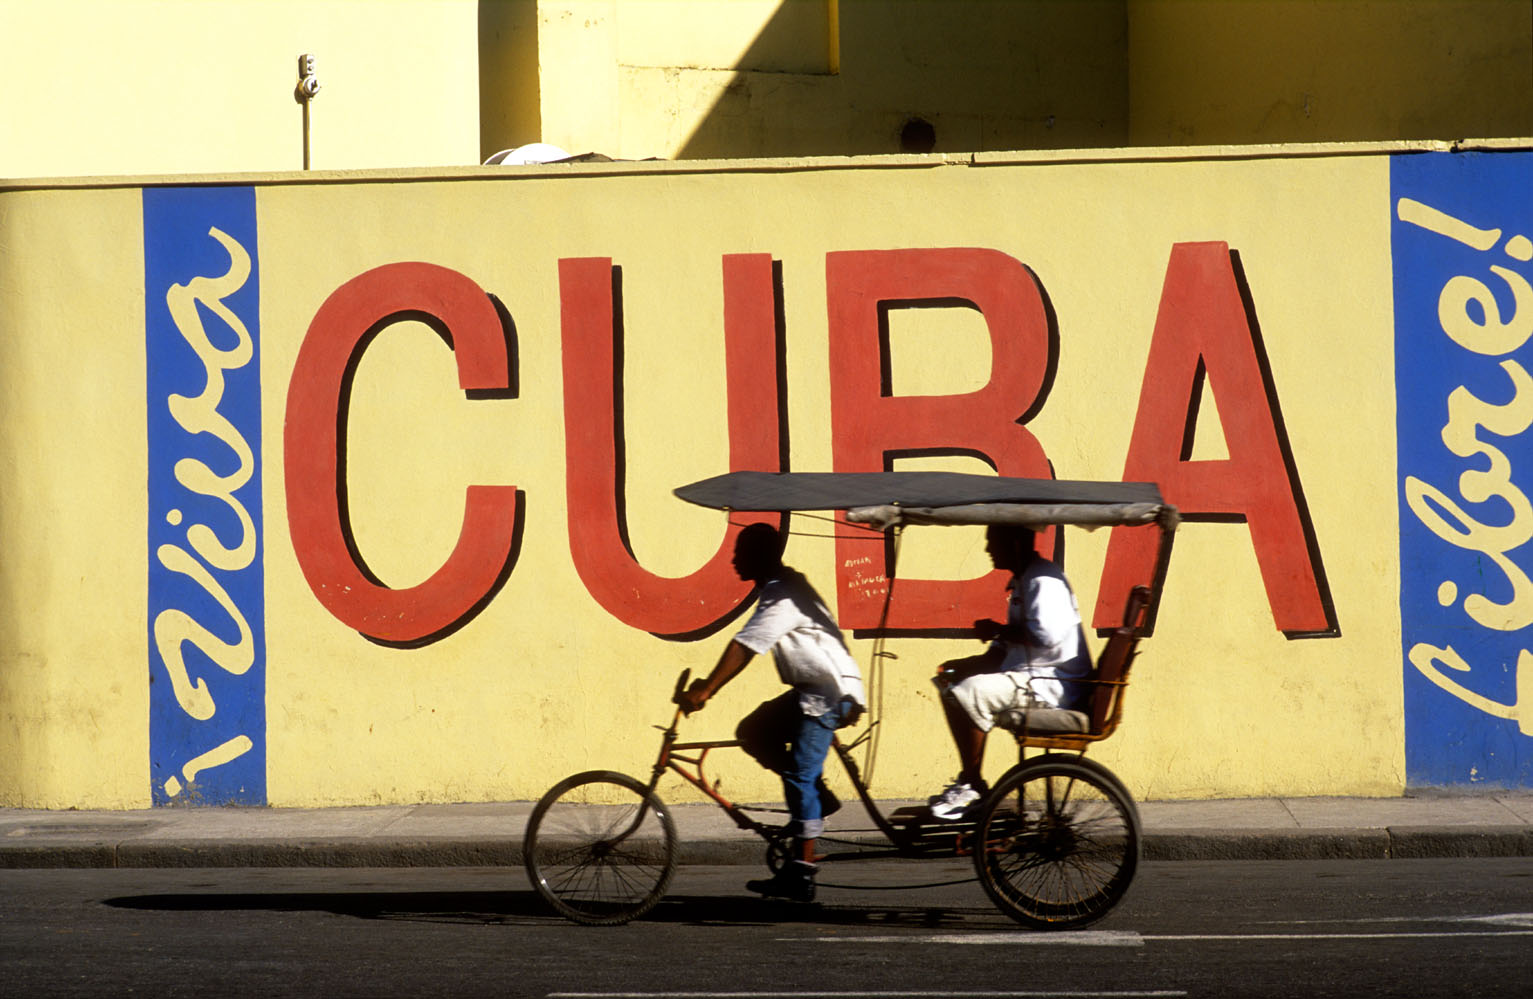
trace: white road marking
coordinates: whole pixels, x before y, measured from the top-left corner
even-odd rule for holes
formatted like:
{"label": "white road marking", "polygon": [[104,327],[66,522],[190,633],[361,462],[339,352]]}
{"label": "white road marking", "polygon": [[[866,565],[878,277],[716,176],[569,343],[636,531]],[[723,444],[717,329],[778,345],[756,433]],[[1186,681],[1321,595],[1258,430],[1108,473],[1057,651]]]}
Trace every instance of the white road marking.
{"label": "white road marking", "polygon": [[1479,916],[1436,916],[1428,915],[1381,917],[1339,920],[1282,920],[1259,925],[1342,925],[1420,923],[1476,924],[1525,928],[1533,928],[1533,913],[1505,913]]}
{"label": "white road marking", "polygon": [[[1021,946],[1038,945],[1059,946],[1142,947],[1144,938],[1140,933],[1129,931],[1081,931],[1070,933],[1037,933],[1015,932],[987,933],[950,933],[907,935],[849,936],[827,936],[816,938],[821,943],[843,943],[898,944],[921,943],[953,945],[998,945]],[[805,939],[801,938],[778,938],[785,942]]]}
{"label": "white road marking", "polygon": [[1246,941],[1300,940],[1311,941],[1346,940],[1437,939],[1467,937],[1520,937],[1533,936],[1533,930],[1471,930],[1467,931],[1358,933],[1270,934],[1210,934],[1148,935],[1143,938],[1148,942],[1213,941],[1241,942]]}
{"label": "white road marking", "polygon": [[[1138,947],[1157,942],[1228,942],[1435,939],[1463,937],[1533,937],[1533,929],[1488,929],[1484,930],[1463,930],[1400,932],[1272,933],[1240,934],[1141,934],[1130,931],[1095,931],[1048,933],[911,934],[907,935],[795,937],[778,938],[778,942],[811,942],[841,944],[933,944],[956,945]],[[1527,923],[1504,922],[1496,917],[1476,917],[1463,922],[1489,923],[1519,926]]]}
{"label": "white road marking", "polygon": [[548,999],[1182,999],[1188,992],[1167,990],[1139,991],[881,991],[749,992],[685,991],[645,992],[560,992],[548,994]]}
{"label": "white road marking", "polygon": [[1449,922],[1478,923],[1492,925],[1513,926],[1527,928],[1533,928],[1533,913],[1509,913],[1496,915],[1478,916],[1446,917]]}

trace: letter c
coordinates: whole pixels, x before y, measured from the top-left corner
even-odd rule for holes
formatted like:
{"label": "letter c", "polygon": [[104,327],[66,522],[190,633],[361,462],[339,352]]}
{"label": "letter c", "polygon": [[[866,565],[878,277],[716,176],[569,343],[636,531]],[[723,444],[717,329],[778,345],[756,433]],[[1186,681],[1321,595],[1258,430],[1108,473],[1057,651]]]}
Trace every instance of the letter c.
{"label": "letter c", "polygon": [[515,486],[470,486],[466,491],[462,528],[453,553],[431,577],[414,587],[393,590],[372,577],[355,551],[344,502],[344,431],[352,373],[373,334],[396,320],[420,318],[439,328],[453,349],[462,390],[504,389],[510,385],[507,342],[496,306],[476,283],[461,273],[429,263],[405,262],[375,267],[340,286],[320,306],[299,349],[288,393],[284,433],[285,488],[290,532],[299,565],[316,598],[339,620],[372,640],[393,644],[421,644],[443,636],[474,615],[502,578],[515,542],[518,498]]}

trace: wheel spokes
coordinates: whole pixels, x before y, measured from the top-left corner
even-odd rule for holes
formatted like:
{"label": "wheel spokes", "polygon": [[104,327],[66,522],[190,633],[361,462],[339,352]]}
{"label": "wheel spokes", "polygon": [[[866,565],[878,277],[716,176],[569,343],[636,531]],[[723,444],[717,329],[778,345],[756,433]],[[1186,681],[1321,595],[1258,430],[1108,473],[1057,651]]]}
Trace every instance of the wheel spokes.
{"label": "wheel spokes", "polygon": [[1003,910],[1026,922],[1042,925],[1068,925],[1090,921],[1109,910],[1125,890],[1138,858],[1138,840],[1130,805],[1124,795],[1084,766],[1072,762],[1044,764],[1029,772],[1025,770],[998,789],[999,796],[982,819],[977,855],[982,882]]}
{"label": "wheel spokes", "polygon": [[[622,923],[650,909],[664,892],[674,866],[675,836],[667,811],[643,784],[623,775],[607,772],[594,772],[573,778],[557,786],[535,807],[526,838],[526,865],[535,889],[561,913],[579,922]],[[628,800],[608,805],[615,798]]]}

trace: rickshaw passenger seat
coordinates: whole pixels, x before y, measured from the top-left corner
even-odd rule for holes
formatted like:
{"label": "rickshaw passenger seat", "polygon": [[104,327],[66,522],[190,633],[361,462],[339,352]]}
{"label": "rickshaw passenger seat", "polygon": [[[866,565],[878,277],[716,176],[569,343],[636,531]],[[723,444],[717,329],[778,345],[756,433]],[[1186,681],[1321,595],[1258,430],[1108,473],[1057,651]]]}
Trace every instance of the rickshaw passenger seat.
{"label": "rickshaw passenger seat", "polygon": [[994,724],[1011,731],[1020,733],[1024,731],[1041,734],[1082,734],[1090,731],[1090,717],[1086,712],[1059,708],[1034,708],[1030,709],[1015,708],[997,713]]}
{"label": "rickshaw passenger seat", "polygon": [[1147,587],[1134,587],[1127,602],[1123,624],[1110,634],[1091,675],[1085,682],[1091,686],[1086,712],[1056,708],[1011,709],[997,715],[996,724],[1013,732],[1021,745],[1035,744],[1045,748],[1084,748],[1084,744],[1106,738],[1116,728],[1121,714],[1123,693],[1144,627],[1146,611],[1151,593]]}

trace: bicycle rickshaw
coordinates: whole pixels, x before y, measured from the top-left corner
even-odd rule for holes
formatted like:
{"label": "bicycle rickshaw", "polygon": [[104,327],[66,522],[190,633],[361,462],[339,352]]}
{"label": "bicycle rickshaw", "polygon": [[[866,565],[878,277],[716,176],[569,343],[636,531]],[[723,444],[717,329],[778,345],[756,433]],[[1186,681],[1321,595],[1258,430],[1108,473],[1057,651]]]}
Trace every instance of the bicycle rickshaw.
{"label": "bicycle rickshaw", "polygon": [[[1141,830],[1137,807],[1123,784],[1106,766],[1084,756],[1089,746],[1110,736],[1121,719],[1124,692],[1139,641],[1151,633],[1178,515],[1153,484],[1020,479],[952,473],[778,473],[734,472],[675,490],[684,500],[727,511],[845,511],[845,522],[897,535],[905,525],[1018,523],[1034,527],[1150,525],[1160,530],[1153,578],[1131,589],[1121,625],[1111,630],[1095,662],[1086,710],[1016,709],[998,721],[1017,739],[1020,761],[995,782],[987,798],[958,821],[936,821],[924,806],[882,813],[853,753],[873,739],[880,720],[871,717],[861,735],[848,745],[837,737],[832,746],[885,845],[824,858],[969,856],[986,894],[1003,913],[1026,926],[1051,929],[1079,927],[1105,916],[1126,893],[1139,861]],[[612,771],[586,771],[561,780],[534,806],[524,839],[524,863],[533,887],[556,911],[577,923],[614,926],[648,912],[665,893],[677,863],[677,834],[668,808],[655,792],[662,775],[673,771],[725,810],[738,825],[765,840],[767,866],[774,871],[787,862],[789,841],[783,825],[764,822],[750,814],[776,810],[730,802],[703,771],[710,752],[739,746],[735,741],[677,741],[682,714],[679,706],[663,733],[659,754],[647,781]],[[690,673],[683,671],[672,700],[685,688]]]}

